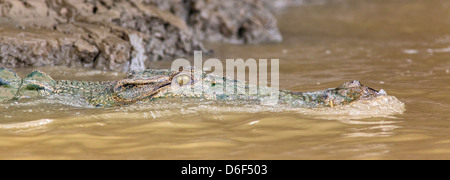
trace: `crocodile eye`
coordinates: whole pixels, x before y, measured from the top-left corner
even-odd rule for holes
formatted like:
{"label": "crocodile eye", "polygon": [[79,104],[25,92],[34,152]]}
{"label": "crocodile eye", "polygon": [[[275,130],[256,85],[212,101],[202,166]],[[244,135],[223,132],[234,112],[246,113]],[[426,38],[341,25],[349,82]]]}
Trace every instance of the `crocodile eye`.
{"label": "crocodile eye", "polygon": [[176,79],[176,82],[180,85],[186,85],[190,83],[190,77],[186,75],[180,75],[182,76],[178,76]]}

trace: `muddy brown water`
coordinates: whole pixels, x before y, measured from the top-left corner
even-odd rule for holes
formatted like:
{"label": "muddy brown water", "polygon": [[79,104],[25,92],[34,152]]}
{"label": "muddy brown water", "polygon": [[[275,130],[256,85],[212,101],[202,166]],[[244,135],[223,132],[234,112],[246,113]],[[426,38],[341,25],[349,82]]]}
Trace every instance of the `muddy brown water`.
{"label": "muddy brown water", "polygon": [[[339,1],[323,4],[307,5],[286,10],[278,15],[279,23],[284,39],[283,43],[239,46],[214,43],[208,44],[216,51],[213,57],[223,60],[227,58],[280,58],[280,88],[296,91],[319,90],[337,86],[345,81],[358,80],[376,89],[385,89],[388,94],[396,97],[405,104],[406,111],[394,113],[389,112],[390,104],[315,110],[287,109],[281,107],[229,102],[214,102],[195,100],[165,100],[122,107],[101,109],[88,107],[84,104],[64,97],[26,100],[0,104],[0,159],[450,159],[450,2],[443,0],[404,0],[392,1],[384,0],[356,1]],[[54,79],[87,80],[116,80],[123,77],[123,73],[95,71],[84,69],[46,67],[40,69],[49,73]],[[167,62],[152,63],[152,68],[167,68],[171,64]],[[22,77],[33,69],[15,69]]]}

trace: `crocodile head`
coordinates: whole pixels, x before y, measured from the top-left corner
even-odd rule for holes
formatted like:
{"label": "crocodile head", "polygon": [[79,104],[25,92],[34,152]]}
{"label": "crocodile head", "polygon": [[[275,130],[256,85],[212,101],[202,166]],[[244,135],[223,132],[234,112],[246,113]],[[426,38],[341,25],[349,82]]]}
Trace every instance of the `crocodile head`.
{"label": "crocodile head", "polygon": [[340,86],[334,89],[330,89],[325,92],[321,98],[321,100],[326,106],[343,105],[359,100],[369,100],[385,94],[384,90],[382,90],[378,91],[371,88],[362,84],[358,81],[353,81],[342,84],[341,86]]}
{"label": "crocodile head", "polygon": [[[198,70],[194,67],[188,66],[184,66],[177,70],[155,70],[133,71],[128,74],[127,79],[117,82],[114,92],[116,93],[119,101],[127,102],[144,101],[160,98],[175,97],[205,97],[204,91],[209,89],[212,87],[207,87],[209,81],[204,72]],[[213,87],[215,83],[209,83]]]}

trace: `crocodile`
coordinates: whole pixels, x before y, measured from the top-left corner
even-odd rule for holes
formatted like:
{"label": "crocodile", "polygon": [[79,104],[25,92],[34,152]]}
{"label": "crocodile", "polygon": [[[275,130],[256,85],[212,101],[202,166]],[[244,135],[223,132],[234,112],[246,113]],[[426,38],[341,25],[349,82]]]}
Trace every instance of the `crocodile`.
{"label": "crocodile", "polygon": [[0,102],[14,101],[25,98],[44,97],[56,94],[61,95],[65,95],[85,101],[95,107],[111,107],[127,105],[139,102],[155,101],[164,98],[201,98],[209,100],[240,100],[266,102],[268,99],[280,103],[303,108],[315,108],[341,106],[360,100],[369,100],[385,94],[384,90],[377,91],[360,83],[359,81],[353,81],[347,82],[335,88],[312,92],[295,92],[287,90],[280,90],[268,87],[257,87],[257,93],[250,93],[249,89],[256,87],[255,85],[249,85],[244,82],[196,70],[194,67],[182,67],[177,70],[166,69],[135,71],[130,71],[123,80],[115,81],[90,82],[86,81],[71,81],[63,80],[55,81],[50,76],[43,72],[38,70],[34,71],[22,78],[10,69],[4,68],[0,68]]}

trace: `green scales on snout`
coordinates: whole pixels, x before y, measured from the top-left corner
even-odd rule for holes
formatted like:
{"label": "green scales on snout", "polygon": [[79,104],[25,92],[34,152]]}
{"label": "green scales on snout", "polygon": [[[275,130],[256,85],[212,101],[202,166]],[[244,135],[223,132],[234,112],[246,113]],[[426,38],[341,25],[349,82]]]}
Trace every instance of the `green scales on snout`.
{"label": "green scales on snout", "polygon": [[[330,107],[348,104],[361,99],[370,99],[384,94],[384,90],[379,92],[373,89],[363,85],[358,81],[353,81],[345,83],[338,87],[316,92],[293,92],[286,90],[278,90],[265,87],[259,87],[258,91],[264,93],[249,94],[251,93],[217,93],[218,88],[226,88],[225,83],[232,83],[234,88],[242,88],[247,89],[252,85],[248,85],[244,82],[229,79],[211,74],[206,74],[191,67],[184,67],[185,70],[189,68],[189,71],[161,69],[163,70],[154,70],[132,71],[122,80],[118,81],[89,82],[85,81],[68,81],[64,80],[56,81],[44,72],[38,71],[34,71],[23,78],[18,77],[16,73],[6,68],[0,68],[0,102],[13,101],[25,98],[44,97],[55,94],[63,94],[75,98],[81,99],[96,107],[105,107],[120,106],[138,102],[153,101],[164,98],[202,98],[212,100],[218,100],[227,101],[238,100],[261,101],[271,94],[277,94],[278,102],[296,107],[311,108]],[[202,93],[196,93],[193,89],[200,89]],[[222,92],[230,92],[225,90]]]}

